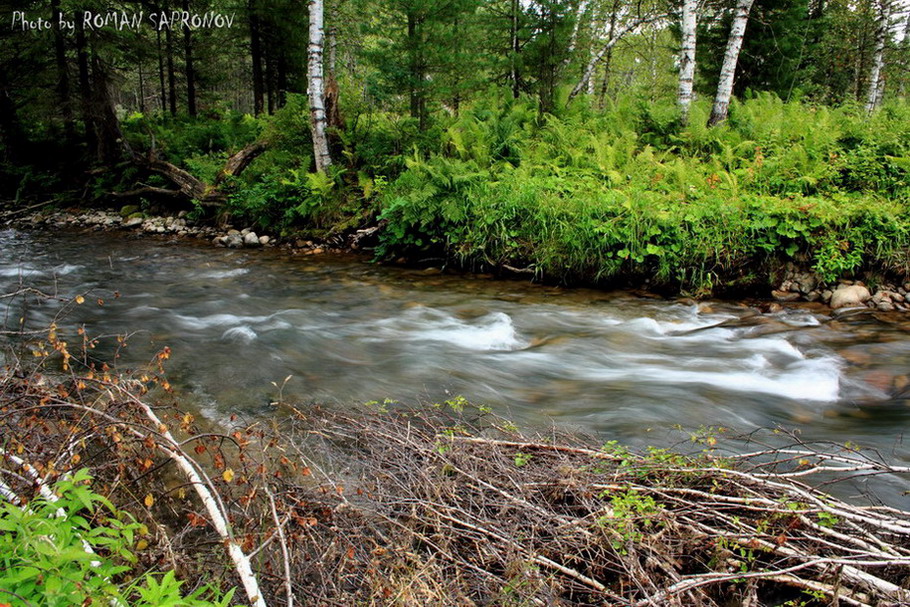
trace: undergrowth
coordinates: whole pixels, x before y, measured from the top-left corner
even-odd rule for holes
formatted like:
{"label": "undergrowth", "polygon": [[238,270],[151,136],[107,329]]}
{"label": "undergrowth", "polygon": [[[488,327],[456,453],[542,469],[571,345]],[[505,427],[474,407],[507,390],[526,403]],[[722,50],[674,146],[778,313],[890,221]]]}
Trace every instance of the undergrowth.
{"label": "undergrowth", "polygon": [[907,265],[910,146],[910,112],[905,105],[893,105],[870,119],[856,108],[819,108],[764,95],[734,106],[728,125],[709,129],[702,126],[707,105],[694,107],[690,128],[681,128],[672,109],[619,101],[602,114],[578,108],[561,117],[541,116],[528,102],[503,100],[473,106],[447,128],[443,152],[409,157],[406,171],[383,193],[381,218],[387,222],[378,254],[385,256],[416,250],[437,249],[466,264],[525,266],[550,279],[602,281],[617,276],[645,276],[698,291],[766,278],[770,261],[806,260],[826,282],[873,265],[884,271],[905,272]]}

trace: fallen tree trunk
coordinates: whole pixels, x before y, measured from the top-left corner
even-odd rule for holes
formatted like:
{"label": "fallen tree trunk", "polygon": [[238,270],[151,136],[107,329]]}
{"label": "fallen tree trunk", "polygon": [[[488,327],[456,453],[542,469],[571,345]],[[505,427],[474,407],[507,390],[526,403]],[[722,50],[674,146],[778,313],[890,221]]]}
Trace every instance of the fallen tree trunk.
{"label": "fallen tree trunk", "polygon": [[151,186],[144,186],[123,192],[111,192],[110,195],[119,198],[153,195],[189,199],[204,206],[215,207],[221,206],[228,197],[224,188],[227,178],[239,176],[249,165],[254,160],[267,149],[267,144],[261,141],[257,141],[248,145],[228,158],[224,166],[218,174],[213,183],[209,184],[196,177],[184,169],[164,160],[159,159],[153,149],[147,157],[134,156],[134,163],[147,171],[164,177],[174,185],[174,189]]}

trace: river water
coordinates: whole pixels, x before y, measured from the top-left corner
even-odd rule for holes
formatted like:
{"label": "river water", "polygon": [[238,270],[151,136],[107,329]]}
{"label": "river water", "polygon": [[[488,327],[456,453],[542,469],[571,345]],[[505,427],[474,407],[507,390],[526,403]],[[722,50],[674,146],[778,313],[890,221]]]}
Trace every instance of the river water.
{"label": "river water", "polygon": [[[910,421],[910,317],[862,312],[833,318],[821,308],[791,308],[768,315],[746,304],[648,299],[628,293],[572,289],[380,266],[347,256],[293,256],[281,250],[224,250],[200,243],[105,233],[51,234],[0,230],[0,292],[9,292],[21,283],[70,297],[86,292],[86,303],[73,309],[60,324],[72,328],[84,323],[88,335],[131,333],[119,363],[135,367],[164,346],[170,346],[169,379],[190,406],[217,421],[233,413],[254,417],[274,414],[269,404],[286,375],[285,398],[343,406],[362,401],[390,399],[408,403],[437,402],[460,394],[524,425],[538,428],[556,423],[637,445],[666,443],[677,424],[688,430],[721,425],[743,432],[776,427],[797,430],[807,439],[855,443],[879,449],[890,461],[910,462],[910,446],[902,440]],[[48,323],[59,308],[54,304],[29,303],[26,315],[32,327]],[[7,314],[6,323],[16,324],[20,309]],[[112,351],[115,343],[110,337],[98,349]]]}

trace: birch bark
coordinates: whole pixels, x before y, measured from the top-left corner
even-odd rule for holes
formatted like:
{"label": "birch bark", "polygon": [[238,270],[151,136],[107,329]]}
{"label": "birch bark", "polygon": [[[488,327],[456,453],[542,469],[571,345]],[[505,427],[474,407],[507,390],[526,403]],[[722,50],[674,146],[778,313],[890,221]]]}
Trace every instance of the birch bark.
{"label": "birch bark", "polygon": [[733,87],[735,72],[753,0],[737,0],[733,21],[722,66],[716,94],[711,114],[708,121],[708,126],[713,126],[726,120]]}
{"label": "birch bark", "polygon": [[322,172],[332,163],[326,133],[325,89],[323,74],[324,28],[324,7],[323,0],[309,0],[309,7],[308,82],[308,91],[311,119],[311,128],[315,161],[317,171]]}
{"label": "birch bark", "polygon": [[677,99],[683,124],[687,123],[692,99],[694,75],[695,71],[697,16],[696,18],[697,0],[683,0],[680,24],[681,34],[681,46],[679,62],[679,86]]}
{"label": "birch bark", "polygon": [[887,38],[890,15],[890,0],[879,0],[879,17],[877,26],[873,58],[868,80],[868,92],[865,110],[869,113],[873,112],[879,104],[883,87],[882,74],[884,63],[884,54]]}

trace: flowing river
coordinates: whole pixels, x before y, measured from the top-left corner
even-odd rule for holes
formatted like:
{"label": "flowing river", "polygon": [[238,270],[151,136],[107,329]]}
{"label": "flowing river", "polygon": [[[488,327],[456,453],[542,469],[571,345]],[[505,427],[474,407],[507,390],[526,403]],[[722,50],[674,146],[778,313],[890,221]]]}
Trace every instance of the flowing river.
{"label": "flowing river", "polygon": [[[59,323],[71,331],[84,322],[87,335],[132,333],[119,361],[124,366],[138,366],[165,345],[172,349],[168,377],[188,406],[217,421],[237,412],[248,417],[271,415],[278,385],[289,375],[283,398],[342,406],[361,401],[439,402],[460,394],[526,426],[543,427],[555,423],[635,445],[666,444],[677,424],[688,430],[721,425],[743,432],[776,427],[798,430],[805,439],[850,442],[880,450],[887,460],[907,464],[910,453],[902,435],[910,425],[910,317],[862,312],[833,317],[823,308],[795,307],[767,315],[746,304],[712,301],[699,304],[639,297],[630,293],[572,289],[380,266],[347,256],[293,256],[282,250],[224,250],[202,243],[103,233],[48,233],[0,231],[0,293],[11,292],[19,283],[70,297],[87,292],[86,300]],[[33,328],[49,323],[60,306],[32,302],[25,313]],[[907,507],[900,482],[894,482],[889,501]],[[5,324],[15,326],[22,310],[6,311]],[[112,353],[116,343],[111,337],[98,348]]]}

